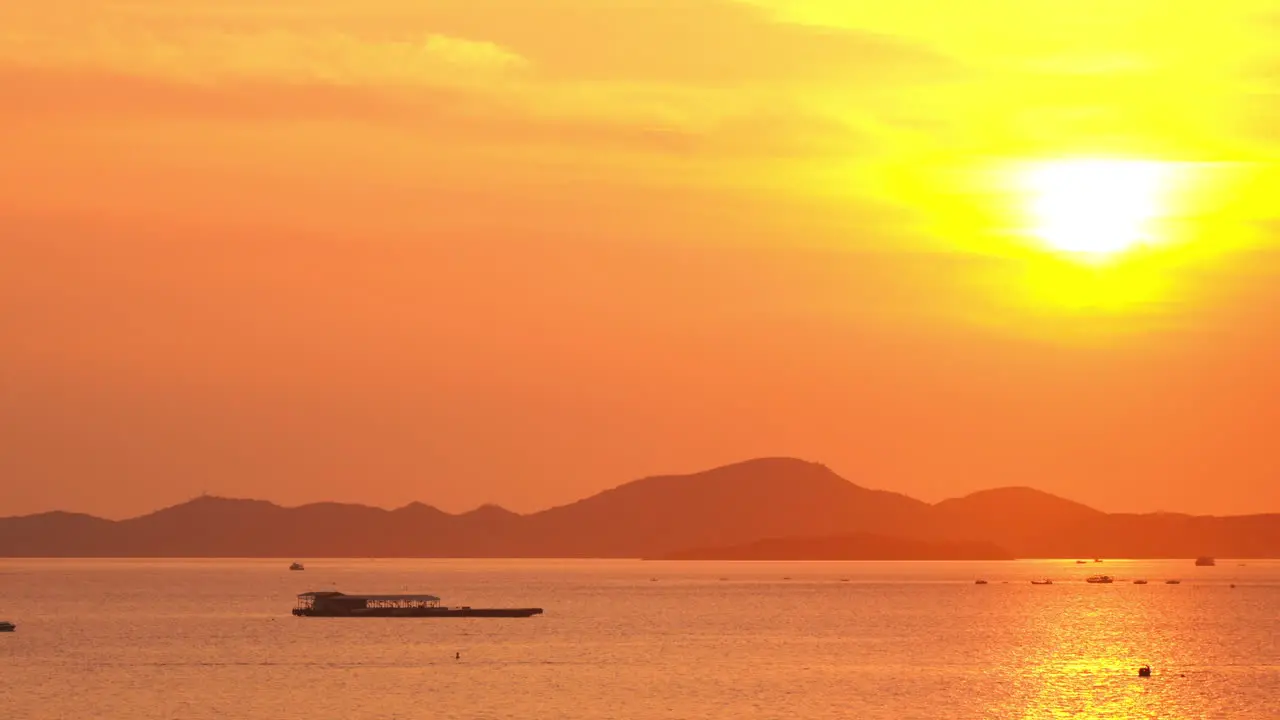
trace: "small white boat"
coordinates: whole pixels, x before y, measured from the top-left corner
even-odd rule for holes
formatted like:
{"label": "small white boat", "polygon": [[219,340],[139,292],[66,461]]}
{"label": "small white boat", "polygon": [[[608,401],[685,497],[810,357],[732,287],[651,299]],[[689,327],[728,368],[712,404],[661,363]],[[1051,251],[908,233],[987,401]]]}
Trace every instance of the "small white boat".
{"label": "small white boat", "polygon": [[0,621],[0,632],[12,632],[16,630],[16,626],[12,622],[4,621]]}
{"label": "small white boat", "polygon": [[289,570],[294,571],[301,571],[306,569],[302,563],[295,562],[289,566]]}
{"label": "small white boat", "polygon": [[1030,584],[1037,585],[1052,585],[1053,581],[1050,579],[1045,579],[1043,580],[1032,580]]}

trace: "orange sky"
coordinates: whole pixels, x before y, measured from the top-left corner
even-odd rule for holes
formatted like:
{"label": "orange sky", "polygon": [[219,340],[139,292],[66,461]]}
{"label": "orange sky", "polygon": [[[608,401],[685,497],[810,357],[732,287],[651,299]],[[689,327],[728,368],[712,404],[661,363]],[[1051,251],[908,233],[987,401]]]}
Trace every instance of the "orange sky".
{"label": "orange sky", "polygon": [[[418,499],[458,511],[489,500],[522,511],[568,501],[641,475],[695,470],[764,454],[822,460],[852,481],[934,500],[996,485],[1027,484],[1112,510],[1280,511],[1280,456],[1271,445],[1280,412],[1280,253],[1280,51],[1275,0],[1223,0],[1174,11],[1164,2],[896,2],[880,8],[831,0],[279,0],[269,3],[187,0],[57,3],[16,0],[0,14],[0,514],[63,508],[123,517],[205,492],[297,503],[326,498],[391,506]],[[1164,201],[1151,246],[1093,263],[1052,251],[1020,221],[1029,205],[1016,168],[1095,155],[1158,162],[1188,180]]]}

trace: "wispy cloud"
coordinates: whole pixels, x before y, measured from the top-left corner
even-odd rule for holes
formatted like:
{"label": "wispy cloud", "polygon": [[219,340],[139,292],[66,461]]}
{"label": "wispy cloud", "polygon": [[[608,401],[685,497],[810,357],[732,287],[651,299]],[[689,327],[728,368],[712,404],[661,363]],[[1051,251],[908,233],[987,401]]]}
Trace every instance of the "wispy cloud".
{"label": "wispy cloud", "polygon": [[777,25],[756,9],[730,2],[702,0],[663,11],[610,3],[552,0],[533,11],[527,4],[483,0],[481,9],[450,2],[411,12],[394,3],[382,3],[377,22],[353,20],[350,30],[304,21],[284,7],[271,11],[206,6],[214,19],[188,20],[147,4],[87,15],[81,24],[57,25],[32,20],[0,35],[0,100],[13,109],[3,122],[78,121],[86,114],[191,121],[264,121],[343,120],[431,132],[431,141],[610,147],[637,153],[689,157],[791,157],[856,150],[865,139],[839,112],[806,101],[794,88],[757,83],[762,80],[812,80],[803,73],[846,72],[850,81],[889,84],[876,72],[934,62],[930,55],[877,38]]}
{"label": "wispy cloud", "polygon": [[92,71],[109,74],[133,75],[196,83],[231,81],[309,83],[343,85],[436,86],[498,82],[505,74],[517,72],[529,64],[522,56],[492,43],[428,33],[413,40],[372,41],[341,33],[330,32],[307,34],[286,30],[247,32],[212,32],[201,29],[159,30],[146,28],[115,28],[97,28],[77,38],[41,33],[13,34],[0,43],[0,62],[10,66]]}
{"label": "wispy cloud", "polygon": [[[226,79],[215,82],[185,82],[175,79],[86,70],[0,69],[0,102],[10,109],[0,125],[73,123],[86,116],[170,123],[339,121],[431,135],[432,142],[465,141],[499,144],[605,147],[635,152],[688,157],[800,157],[828,151],[848,152],[866,142],[857,130],[835,119],[779,106],[747,106],[717,117],[694,118],[645,106],[641,96],[600,111],[590,104],[574,105],[569,97],[551,105],[544,94],[459,86],[391,87],[259,79]],[[670,97],[666,109],[679,105],[680,97]]]}

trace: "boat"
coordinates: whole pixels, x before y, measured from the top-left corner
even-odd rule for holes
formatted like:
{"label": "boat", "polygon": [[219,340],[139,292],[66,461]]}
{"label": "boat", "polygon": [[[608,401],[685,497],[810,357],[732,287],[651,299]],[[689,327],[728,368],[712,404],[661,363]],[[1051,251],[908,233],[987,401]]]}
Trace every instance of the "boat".
{"label": "boat", "polygon": [[1086,561],[1084,560],[1078,560],[1077,559],[1076,564],[1081,565],[1086,564]]}
{"label": "boat", "polygon": [[988,584],[988,581],[984,579],[979,579],[975,581],[976,586],[977,585],[984,585]]}
{"label": "boat", "polygon": [[1170,585],[1178,585],[1182,582],[1181,581],[1177,579],[1169,579],[1171,580],[1166,580],[1165,584]]}
{"label": "boat", "polygon": [[1148,584],[1148,581],[1144,579],[1137,579],[1133,581],[1133,584],[1138,585],[1144,585]]}
{"label": "boat", "polygon": [[1053,581],[1047,578],[1042,580],[1032,580],[1030,584],[1037,585],[1052,585]]}
{"label": "boat", "polygon": [[449,607],[440,605],[440,598],[432,595],[356,595],[333,591],[309,591],[299,595],[291,614],[301,617],[403,617],[426,618],[457,617],[527,617],[543,614],[542,608],[473,608],[469,606]]}
{"label": "boat", "polygon": [[1086,582],[1092,584],[1110,584],[1114,582],[1114,580],[1111,576],[1103,575],[1088,577]]}
{"label": "boat", "polygon": [[1207,566],[1215,566],[1216,562],[1214,558],[1206,556],[1196,558],[1195,565],[1204,567]]}
{"label": "boat", "polygon": [[0,632],[12,632],[16,630],[16,625],[11,622],[5,621],[0,621]]}
{"label": "boat", "polygon": [[301,571],[306,569],[303,564],[297,562],[293,562],[289,567],[289,570],[294,571]]}

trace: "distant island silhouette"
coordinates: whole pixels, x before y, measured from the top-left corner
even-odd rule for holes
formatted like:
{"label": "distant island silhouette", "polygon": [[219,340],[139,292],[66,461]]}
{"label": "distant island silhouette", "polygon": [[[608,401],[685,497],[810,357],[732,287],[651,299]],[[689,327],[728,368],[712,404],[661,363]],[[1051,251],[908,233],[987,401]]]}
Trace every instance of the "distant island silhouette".
{"label": "distant island silhouette", "polygon": [[1280,558],[1280,514],[1218,517],[1164,513],[1110,514],[1030,488],[998,488],[931,505],[897,493],[866,489],[843,479],[824,465],[791,458],[760,458],[692,474],[643,478],[563,506],[523,515],[490,504],[456,516],[417,502],[394,510],[352,504],[318,503],[288,508],[264,501],[205,496],[138,517],[117,521],[61,511],[0,519],[0,557],[462,557],[949,560],[964,559],[1114,557],[1139,558],[1192,558],[1204,555],[1234,558]]}
{"label": "distant island silhouette", "polygon": [[899,538],[863,533],[853,533],[844,535],[809,537],[769,538],[735,546],[695,549],[675,552],[651,559],[677,560],[909,560],[1010,560],[1015,558],[1006,551],[992,543],[972,542],[934,542]]}

